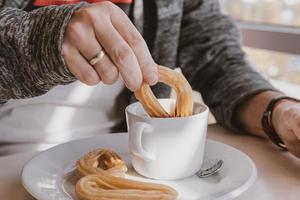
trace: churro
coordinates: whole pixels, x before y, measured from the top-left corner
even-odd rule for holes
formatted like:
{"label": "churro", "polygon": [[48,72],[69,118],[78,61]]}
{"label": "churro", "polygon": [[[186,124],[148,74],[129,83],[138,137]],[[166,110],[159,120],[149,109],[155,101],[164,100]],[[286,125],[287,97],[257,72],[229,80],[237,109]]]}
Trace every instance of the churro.
{"label": "churro", "polygon": [[116,176],[124,176],[127,169],[125,162],[123,160],[118,154],[111,150],[107,149],[99,149],[92,151],[85,155],[79,160],[77,162],[77,167],[76,171],[78,176],[81,177],[91,174],[98,174],[102,175],[104,170],[109,174]]}
{"label": "churro", "polygon": [[176,199],[177,193],[175,190],[167,186],[161,185],[159,184],[147,183],[116,177],[105,174],[101,175],[89,175],[82,178],[77,182],[75,190],[77,197],[81,200],[143,200],[172,200]]}
{"label": "churro", "polygon": [[145,110],[149,115],[151,117],[165,118],[168,117],[181,117],[188,116],[192,115],[193,111],[193,104],[192,89],[190,85],[183,75],[169,68],[158,65],[158,73],[159,81],[168,85],[175,89],[177,96],[175,110],[168,113],[160,104],[154,95],[149,85],[143,82],[139,90],[136,91],[135,94],[136,97],[143,106]]}
{"label": "churro", "polygon": [[122,158],[118,154],[111,150],[103,149],[98,149],[90,152],[77,161],[77,175],[81,178],[76,182],[75,192],[77,197],[81,200],[152,200],[173,200],[177,198],[177,192],[171,187],[159,184],[148,183],[127,179],[125,177],[125,173],[127,169],[126,165]]}

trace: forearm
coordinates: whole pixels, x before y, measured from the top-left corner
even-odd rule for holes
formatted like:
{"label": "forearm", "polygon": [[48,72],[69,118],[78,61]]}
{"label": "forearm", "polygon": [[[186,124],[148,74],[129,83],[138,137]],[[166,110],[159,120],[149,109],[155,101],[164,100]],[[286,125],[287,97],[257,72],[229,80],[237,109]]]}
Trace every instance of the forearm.
{"label": "forearm", "polygon": [[237,112],[235,116],[235,123],[239,125],[241,129],[243,129],[252,134],[254,134],[260,136],[266,137],[266,135],[263,130],[262,126],[261,121],[263,114],[263,113],[266,109],[269,103],[273,98],[284,94],[274,91],[266,91],[258,94],[252,97],[248,100],[246,101],[237,108]]}
{"label": "forearm", "polygon": [[16,8],[23,9],[31,2],[33,1],[31,0],[0,0],[0,8],[3,7],[12,7]]}
{"label": "forearm", "polygon": [[[233,130],[240,131],[234,120],[237,112],[237,107],[245,102],[252,97],[265,91],[277,90],[252,68],[248,61],[240,45],[240,39],[238,30],[232,19],[221,14],[220,9],[216,0],[203,0],[203,4],[198,4],[191,0],[186,6],[187,11],[183,17],[184,18],[181,35],[179,64],[182,68],[183,72],[191,84],[193,88],[201,93],[206,104],[207,104],[219,123],[224,126]],[[194,5],[193,9],[188,5]]]}
{"label": "forearm", "polygon": [[79,6],[69,5],[70,6],[48,7],[29,12],[9,7],[0,8],[0,85],[0,100],[5,101],[11,99],[25,98],[32,97],[44,94],[56,85],[70,83],[76,79],[72,76],[64,62],[61,51],[64,32],[68,22],[72,14]]}

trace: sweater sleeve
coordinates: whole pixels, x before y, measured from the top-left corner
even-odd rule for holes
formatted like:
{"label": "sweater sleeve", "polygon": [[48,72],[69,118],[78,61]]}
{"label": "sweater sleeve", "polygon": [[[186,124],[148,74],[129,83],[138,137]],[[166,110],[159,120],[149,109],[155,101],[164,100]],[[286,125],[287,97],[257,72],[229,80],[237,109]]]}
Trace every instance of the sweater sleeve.
{"label": "sweater sleeve", "polygon": [[16,8],[23,9],[31,3],[34,1],[32,0],[0,0],[0,8],[3,7],[12,7]]}
{"label": "sweater sleeve", "polygon": [[238,30],[233,21],[230,17],[221,14],[218,0],[185,0],[179,48],[178,64],[194,89],[201,93],[206,104],[209,106],[217,121],[222,125],[233,130],[238,130],[237,115],[237,109],[240,105],[253,96],[263,91],[270,90],[276,90],[262,76],[258,74],[247,60],[240,44],[240,39]]}
{"label": "sweater sleeve", "polygon": [[[51,6],[38,9],[31,12],[27,12],[17,8],[2,5],[0,8],[0,101],[3,102],[11,99],[28,98],[44,94],[53,87],[60,84],[67,84],[73,82],[75,79],[68,69],[64,61],[61,51],[65,29],[74,11],[82,6],[83,4],[56,6]],[[22,1],[19,1],[20,7],[22,7]]]}

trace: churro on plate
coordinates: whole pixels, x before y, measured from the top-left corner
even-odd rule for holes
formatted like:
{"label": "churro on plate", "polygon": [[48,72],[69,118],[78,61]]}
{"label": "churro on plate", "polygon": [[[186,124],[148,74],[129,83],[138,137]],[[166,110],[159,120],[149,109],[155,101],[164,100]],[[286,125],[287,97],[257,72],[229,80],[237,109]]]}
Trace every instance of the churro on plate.
{"label": "churro on plate", "polygon": [[113,151],[109,149],[97,149],[90,152],[85,155],[80,159],[77,161],[77,165],[76,171],[78,176],[81,177],[91,174],[97,174],[102,175],[104,172],[111,175],[116,176],[124,176],[127,169],[126,165],[122,158],[116,153]]}
{"label": "churro on plate", "polygon": [[159,184],[147,183],[141,182],[113,176],[109,175],[89,175],[83,177],[77,182],[75,191],[77,196],[80,200],[142,200],[172,200],[176,199],[177,193],[175,190],[167,186]]}
{"label": "churro on plate", "polygon": [[80,179],[76,182],[75,193],[80,200],[151,200],[173,200],[177,198],[177,192],[171,187],[159,184],[141,182],[124,178],[127,170],[126,164],[120,156],[112,150],[104,149],[98,149],[88,153],[78,160],[76,171]]}

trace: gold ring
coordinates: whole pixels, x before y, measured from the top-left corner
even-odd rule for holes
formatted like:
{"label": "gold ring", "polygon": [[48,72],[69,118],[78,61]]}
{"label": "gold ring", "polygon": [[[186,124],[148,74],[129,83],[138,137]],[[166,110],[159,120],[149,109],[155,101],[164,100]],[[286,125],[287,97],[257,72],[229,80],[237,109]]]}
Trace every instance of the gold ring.
{"label": "gold ring", "polygon": [[98,62],[105,56],[105,52],[102,50],[100,50],[100,52],[96,54],[97,55],[93,57],[89,62],[91,65],[94,65]]}

